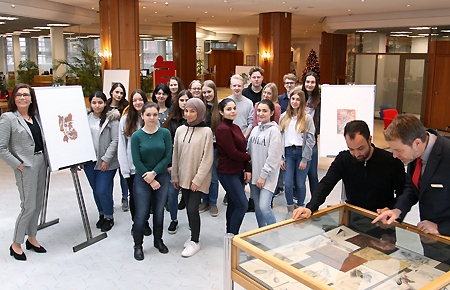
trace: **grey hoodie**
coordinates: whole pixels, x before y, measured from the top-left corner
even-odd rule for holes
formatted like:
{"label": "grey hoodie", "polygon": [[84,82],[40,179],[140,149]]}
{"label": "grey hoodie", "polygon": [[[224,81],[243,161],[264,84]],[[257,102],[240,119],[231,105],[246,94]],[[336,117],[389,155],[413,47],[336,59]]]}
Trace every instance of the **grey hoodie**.
{"label": "grey hoodie", "polygon": [[256,184],[259,177],[265,179],[264,189],[274,192],[277,185],[283,149],[282,146],[280,129],[276,122],[272,121],[265,124],[259,122],[258,126],[254,127],[248,139],[248,143],[247,148],[248,152],[251,156],[252,170],[252,184]]}

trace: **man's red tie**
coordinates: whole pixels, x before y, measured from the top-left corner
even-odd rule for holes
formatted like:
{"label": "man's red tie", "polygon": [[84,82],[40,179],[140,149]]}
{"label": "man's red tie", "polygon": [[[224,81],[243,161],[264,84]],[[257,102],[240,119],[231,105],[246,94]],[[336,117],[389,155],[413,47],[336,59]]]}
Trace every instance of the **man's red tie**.
{"label": "man's red tie", "polygon": [[412,181],[416,188],[420,190],[418,184],[422,169],[422,160],[419,156],[416,160],[416,164],[414,172],[412,177]]}

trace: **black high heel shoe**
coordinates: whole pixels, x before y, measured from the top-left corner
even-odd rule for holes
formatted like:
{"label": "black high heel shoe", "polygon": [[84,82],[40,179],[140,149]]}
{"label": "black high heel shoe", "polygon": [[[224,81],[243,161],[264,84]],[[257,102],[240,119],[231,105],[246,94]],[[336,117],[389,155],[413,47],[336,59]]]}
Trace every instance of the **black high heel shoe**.
{"label": "black high heel shoe", "polygon": [[31,250],[31,249],[35,251],[37,253],[45,253],[47,252],[45,248],[41,246],[37,247],[31,244],[28,240],[27,238],[26,243],[26,248],[27,250]]}
{"label": "black high heel shoe", "polygon": [[12,244],[9,249],[10,249],[10,256],[15,256],[13,257],[17,260],[26,261],[26,256],[24,252],[21,254],[17,254],[12,248]]}

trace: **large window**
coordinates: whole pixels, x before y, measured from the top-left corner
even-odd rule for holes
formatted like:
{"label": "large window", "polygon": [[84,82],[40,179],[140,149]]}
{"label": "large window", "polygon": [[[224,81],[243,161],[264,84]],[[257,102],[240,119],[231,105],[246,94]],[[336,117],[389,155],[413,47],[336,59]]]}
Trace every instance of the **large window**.
{"label": "large window", "polygon": [[51,39],[48,37],[45,37],[37,39],[38,51],[37,57],[38,65],[40,71],[46,70],[49,71],[52,67],[52,60],[51,43]]}
{"label": "large window", "polygon": [[150,69],[150,71],[154,70],[154,64],[158,55],[162,55],[165,61],[172,61],[173,59],[172,41],[148,40],[141,40],[140,43],[141,52],[140,59],[140,63],[141,69]]}
{"label": "large window", "polygon": [[[6,40],[6,47],[7,45],[6,54],[7,66],[7,70],[11,72],[15,71],[14,66],[13,44],[12,38],[13,37],[7,37]],[[27,39],[23,38],[19,38],[21,60],[24,60],[29,59],[29,49],[27,43],[28,43]]]}

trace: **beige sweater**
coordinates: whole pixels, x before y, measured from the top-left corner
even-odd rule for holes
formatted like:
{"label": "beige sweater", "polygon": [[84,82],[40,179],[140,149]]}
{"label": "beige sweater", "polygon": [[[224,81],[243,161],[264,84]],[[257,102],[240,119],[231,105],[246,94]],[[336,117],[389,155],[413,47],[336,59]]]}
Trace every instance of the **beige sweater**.
{"label": "beige sweater", "polygon": [[209,189],[212,175],[213,153],[213,135],[211,129],[208,127],[191,127],[184,125],[179,127],[176,131],[174,139],[174,146],[172,160],[172,182],[178,182],[180,187],[188,190],[193,182],[195,184],[199,187],[198,191],[205,193],[209,193]]}

